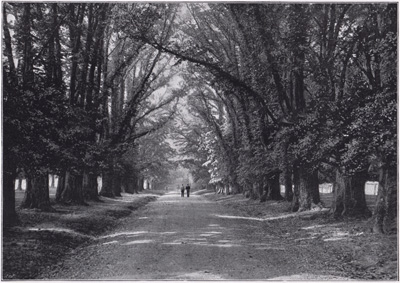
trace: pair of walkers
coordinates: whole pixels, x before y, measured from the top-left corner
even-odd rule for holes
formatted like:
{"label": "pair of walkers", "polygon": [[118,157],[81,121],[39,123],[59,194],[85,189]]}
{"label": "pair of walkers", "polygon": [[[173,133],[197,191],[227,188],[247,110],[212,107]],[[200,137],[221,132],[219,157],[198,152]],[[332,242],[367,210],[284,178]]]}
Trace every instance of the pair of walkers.
{"label": "pair of walkers", "polygon": [[183,183],[180,189],[181,189],[181,197],[184,197],[184,192],[186,188],[187,196],[188,198],[190,194],[190,187],[188,183],[186,187],[184,187]]}

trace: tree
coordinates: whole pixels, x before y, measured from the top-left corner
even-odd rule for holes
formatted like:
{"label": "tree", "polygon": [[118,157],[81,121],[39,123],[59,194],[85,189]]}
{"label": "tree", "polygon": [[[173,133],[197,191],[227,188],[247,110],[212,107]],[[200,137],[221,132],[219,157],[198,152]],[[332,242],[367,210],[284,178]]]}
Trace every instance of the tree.
{"label": "tree", "polygon": [[7,61],[3,63],[3,109],[4,113],[3,126],[3,194],[3,227],[11,226],[17,223],[18,217],[15,208],[15,197],[14,182],[16,175],[17,166],[16,159],[16,151],[12,150],[18,140],[19,132],[15,125],[19,122],[12,114],[18,103],[15,98],[13,90],[18,86],[18,79],[15,66],[10,33],[8,25],[7,10],[8,6],[4,3],[2,12],[3,14],[4,53],[6,53]]}
{"label": "tree", "polygon": [[[61,202],[85,204],[85,199],[97,199],[96,180],[101,173],[103,180],[102,196],[119,196],[122,187],[131,192],[141,190],[145,178],[158,181],[177,163],[169,161],[170,145],[161,141],[170,136],[167,129],[179,136],[177,143],[185,157],[180,160],[190,171],[194,179],[217,184],[227,192],[242,192],[260,200],[281,199],[280,182],[285,185],[285,199],[292,202],[292,210],[307,210],[320,203],[318,183],[324,178],[334,182],[335,198],[332,210],[335,216],[370,216],[365,200],[364,185],[367,179],[378,176],[380,187],[374,219],[374,231],[389,233],[397,216],[395,210],[397,189],[395,185],[396,153],[396,55],[397,49],[396,6],[389,4],[243,4],[199,3],[195,4],[145,3],[110,4],[106,3],[6,3],[3,8],[4,147],[4,177],[7,217],[15,219],[13,184],[18,168],[24,169],[29,177],[25,206],[49,209],[47,177],[49,172],[60,175],[56,199]],[[180,69],[181,89],[172,91],[168,84]],[[178,102],[188,108],[191,114],[184,112],[176,116]],[[148,146],[156,141],[159,146],[151,155]],[[136,190],[128,183],[137,183]],[[174,130],[170,123],[175,118]]]}
{"label": "tree", "polygon": [[63,140],[65,149],[60,168],[61,176],[57,190],[56,201],[63,203],[70,203],[85,204],[85,199],[92,200],[97,200],[97,171],[95,157],[99,151],[96,145],[96,134],[100,133],[96,122],[100,117],[100,79],[103,74],[103,69],[101,59],[103,55],[104,45],[103,37],[105,36],[107,24],[109,24],[111,5],[107,4],[78,4],[69,4],[66,9],[68,19],[69,39],[70,46],[67,51],[71,53],[72,58],[70,67],[69,90],[70,117],[67,131]]}
{"label": "tree", "polygon": [[[121,29],[117,31],[118,37],[125,37],[125,40],[116,42],[116,47],[113,52],[122,51],[116,54],[111,64],[111,75],[107,75],[107,82],[105,93],[111,90],[111,100],[112,112],[107,114],[108,100],[104,101],[105,116],[111,123],[106,127],[102,142],[104,147],[107,161],[103,170],[103,186],[100,195],[111,196],[119,195],[121,189],[118,170],[113,170],[124,152],[129,149],[130,144],[134,144],[135,140],[157,129],[167,122],[161,118],[152,128],[147,128],[142,132],[137,132],[137,127],[139,122],[154,111],[171,103],[175,97],[168,98],[155,107],[142,108],[142,105],[146,105],[146,101],[156,90],[165,86],[168,79],[165,70],[169,63],[168,56],[163,56],[153,48],[146,46],[143,41],[136,39],[143,33],[154,35],[154,29],[161,28],[160,38],[169,37],[169,20],[174,17],[174,7],[166,5],[144,5],[128,4],[116,8],[120,16],[116,17],[114,26]],[[118,61],[121,56],[126,58],[119,65]],[[135,20],[138,16],[142,17],[140,21]],[[132,46],[127,49],[125,43]],[[127,103],[123,104],[126,97]]]}
{"label": "tree", "polygon": [[[16,166],[25,170],[27,177],[27,185],[26,196],[22,207],[39,207],[46,210],[50,209],[46,184],[48,166],[53,163],[53,158],[56,154],[60,132],[56,131],[56,126],[61,128],[63,116],[61,110],[64,106],[63,86],[56,83],[60,81],[49,72],[40,72],[46,68],[41,56],[50,56],[48,50],[49,42],[53,39],[58,27],[50,29],[51,21],[34,24],[34,19],[50,18],[54,13],[49,9],[47,14],[43,15],[40,5],[18,4],[15,8],[13,17],[14,21],[13,29],[15,33],[13,41],[9,35],[8,24],[6,29],[7,39],[6,47],[9,60],[18,60],[20,72],[15,72],[15,66],[11,62],[6,76],[10,78],[5,89],[8,94],[5,95],[5,115],[6,127],[13,126],[11,132],[5,131],[6,139],[13,138],[12,142],[4,148],[6,156],[13,156],[13,151],[19,154],[14,155],[14,161],[10,161],[11,166]],[[40,37],[32,35],[41,29],[46,31]],[[39,197],[36,201],[32,201],[32,195]],[[53,50],[53,58],[56,58],[57,53]],[[8,88],[14,85],[12,89]]]}

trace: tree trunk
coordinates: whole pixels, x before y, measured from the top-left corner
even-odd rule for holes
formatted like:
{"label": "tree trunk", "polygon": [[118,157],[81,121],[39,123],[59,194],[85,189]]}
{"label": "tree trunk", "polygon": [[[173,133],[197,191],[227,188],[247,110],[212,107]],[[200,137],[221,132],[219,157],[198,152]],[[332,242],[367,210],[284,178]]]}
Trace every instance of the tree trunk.
{"label": "tree trunk", "polygon": [[137,185],[137,179],[133,178],[129,178],[128,181],[128,185],[127,183],[128,189],[128,193],[135,194],[133,193],[138,193],[136,183]]}
{"label": "tree trunk", "polygon": [[63,82],[62,71],[62,55],[59,30],[60,29],[58,21],[58,8],[57,3],[53,3],[52,5],[53,19],[53,27],[54,27],[58,26],[57,30],[54,34],[54,52],[55,62],[53,66],[52,65],[53,71],[53,76],[54,82],[57,87],[61,86]]}
{"label": "tree trunk", "polygon": [[268,186],[268,193],[267,200],[276,200],[278,201],[283,199],[283,198],[280,192],[280,186],[279,179],[280,173],[276,173],[274,174],[268,178],[267,182]]}
{"label": "tree trunk", "polygon": [[49,184],[50,188],[54,188],[55,186],[55,175],[53,174],[51,174],[49,175],[50,179],[50,186]]}
{"label": "tree trunk", "polygon": [[223,193],[223,186],[219,183],[217,183],[216,186],[216,193],[219,194]]}
{"label": "tree trunk", "polygon": [[113,184],[113,174],[111,170],[105,170],[107,171],[103,172],[102,179],[102,187],[100,191],[99,195],[106,197],[114,197],[114,193],[112,188]]}
{"label": "tree trunk", "polygon": [[309,170],[303,166],[299,166],[299,179],[300,177],[299,188],[300,195],[299,204],[300,204],[299,211],[311,210],[311,203],[318,204],[320,201],[319,193],[318,178],[318,171],[314,170]]}
{"label": "tree trunk", "polygon": [[58,181],[56,193],[55,198],[56,202],[60,202],[61,198],[61,195],[64,190],[65,180],[65,172],[61,172],[59,176]]}
{"label": "tree trunk", "polygon": [[14,58],[12,50],[12,40],[8,25],[8,20],[6,8],[6,5],[3,5],[3,36],[4,44],[3,55],[7,57],[10,70],[9,69],[10,82],[11,86],[17,86],[18,82],[18,80],[15,66],[14,62]]}
{"label": "tree trunk", "polygon": [[379,170],[379,186],[377,200],[375,209],[373,217],[373,231],[376,233],[383,233],[387,234],[396,233],[397,229],[397,172],[396,168],[390,168],[381,167]]}
{"label": "tree trunk", "polygon": [[93,15],[93,4],[88,4],[87,20],[87,24],[88,24],[85,42],[85,47],[80,49],[80,53],[82,54],[81,63],[80,75],[80,79],[77,80],[78,82],[76,97],[76,100],[81,107],[84,107],[85,105],[87,85],[87,80],[91,48],[93,41],[94,16]]}
{"label": "tree trunk", "polygon": [[242,190],[240,186],[234,181],[233,180],[230,184],[231,188],[233,194],[237,194],[242,193]]}
{"label": "tree trunk", "polygon": [[23,25],[21,34],[22,34],[23,50],[23,54],[22,77],[22,83],[24,91],[25,90],[33,88],[34,76],[33,59],[32,46],[31,23],[32,23],[31,14],[31,8],[30,4],[26,3],[25,2],[24,6],[22,18]]}
{"label": "tree trunk", "polygon": [[128,183],[127,178],[126,176],[122,176],[121,179],[121,192],[127,193],[127,192],[129,188],[127,186]]}
{"label": "tree trunk", "polygon": [[229,184],[224,184],[224,190],[226,195],[230,195],[230,188]]}
{"label": "tree trunk", "polygon": [[22,177],[18,177],[18,184],[17,189],[18,191],[22,191],[22,184],[23,178]]}
{"label": "tree trunk", "polygon": [[74,175],[69,171],[67,170],[65,174],[64,180],[64,184],[63,189],[60,193],[59,197],[58,202],[66,204],[72,204],[87,205],[84,200],[83,187],[83,175]]}
{"label": "tree trunk", "polygon": [[144,178],[141,176],[139,176],[138,181],[138,191],[140,192],[144,190],[144,186],[143,188],[144,182]]}
{"label": "tree trunk", "polygon": [[[69,4],[69,9],[71,22],[69,26],[70,35],[70,39],[72,43],[71,58],[71,66],[70,85],[69,89],[70,93],[70,104],[74,106],[77,98],[76,95],[76,91],[77,77],[79,70],[80,48],[81,42],[82,24],[84,17],[84,13],[86,4],[84,2],[83,4],[77,5],[73,4]],[[76,6],[78,7],[78,11],[75,11]],[[76,12],[78,13],[76,17]]]}
{"label": "tree trunk", "polygon": [[124,186],[124,191],[125,193],[134,194],[135,192],[135,178],[132,176],[124,176],[122,180],[123,188]]}
{"label": "tree trunk", "polygon": [[282,175],[283,173],[283,175],[285,191],[285,195],[284,199],[289,202],[291,202],[293,199],[293,187],[292,178],[292,174],[289,168],[284,168]]}
{"label": "tree trunk", "polygon": [[267,182],[263,182],[262,187],[262,189],[260,197],[260,202],[265,202],[269,199],[268,198],[270,192],[269,183]]}
{"label": "tree trunk", "polygon": [[315,204],[320,204],[321,202],[319,188],[319,184],[318,171],[316,170],[312,171],[310,177],[310,182],[312,198],[312,202]]}
{"label": "tree trunk", "polygon": [[114,172],[113,176],[112,177],[112,188],[114,196],[119,197],[121,197],[121,178],[119,174]]}
{"label": "tree trunk", "polygon": [[97,176],[94,174],[86,171],[85,169],[83,176],[83,189],[84,199],[87,200],[99,201],[98,193],[98,189]]}
{"label": "tree trunk", "polygon": [[[106,22],[105,21],[108,15],[107,12],[109,3],[101,4],[100,14],[99,12],[98,16],[98,24],[94,38],[94,43],[91,56],[91,64],[89,72],[88,80],[88,84],[86,98],[86,109],[90,111],[94,107],[96,108],[98,101],[98,96],[100,89],[102,66],[101,58],[103,54],[103,37],[105,33]],[[97,66],[97,75],[95,79],[95,69]]]}
{"label": "tree trunk", "polygon": [[27,180],[27,185],[25,193],[24,199],[21,205],[21,208],[28,208],[32,209],[35,208],[39,209],[43,211],[54,211],[50,203],[49,192],[49,181],[47,173],[37,173],[35,174],[29,174]]}
{"label": "tree trunk", "polygon": [[300,204],[300,184],[299,167],[296,165],[294,165],[293,170],[293,181],[294,185],[293,192],[293,197],[291,206],[291,210],[292,212],[296,212],[299,210]]}
{"label": "tree trunk", "polygon": [[332,206],[332,210],[335,217],[342,216],[370,216],[371,214],[367,207],[365,199],[365,184],[368,176],[366,171],[356,173],[352,176],[345,176],[340,170],[336,170],[336,175],[334,187],[334,193]]}
{"label": "tree trunk", "polygon": [[334,216],[339,216],[343,215],[345,211],[345,207],[349,207],[350,205],[345,203],[351,199],[348,195],[346,198],[346,194],[349,195],[350,193],[350,182],[349,177],[345,177],[337,168],[336,173],[335,181],[333,185],[333,196],[332,211]]}
{"label": "tree trunk", "polygon": [[[12,163],[4,162],[3,165],[3,227],[9,227],[18,224],[18,216],[15,209],[15,185],[16,171],[16,167],[12,166]],[[3,157],[3,161],[6,159]]]}
{"label": "tree trunk", "polygon": [[138,175],[136,171],[133,171],[132,173],[131,182],[130,186],[133,190],[132,194],[133,193],[137,193],[135,194],[139,193],[139,187],[138,185],[139,179]]}
{"label": "tree trunk", "polygon": [[263,194],[264,189],[260,182],[254,181],[254,183],[252,185],[251,196],[250,194],[251,199],[256,200],[256,199],[260,199]]}
{"label": "tree trunk", "polygon": [[365,196],[365,184],[368,180],[368,174],[367,170],[364,171],[360,172],[356,172],[352,177],[351,183],[352,185],[351,195],[352,203],[352,207],[351,208],[355,215],[371,217],[372,212],[368,209]]}
{"label": "tree trunk", "polygon": [[15,111],[14,102],[9,98],[12,96],[19,95],[18,86],[18,80],[16,68],[14,62],[12,44],[12,40],[8,26],[7,12],[5,2],[3,5],[3,36],[4,44],[3,55],[8,57],[9,72],[5,71],[7,63],[3,62],[3,101],[2,108],[3,112],[2,137],[2,146],[3,184],[2,182],[3,188],[3,228],[15,225],[19,222],[15,207],[15,179],[17,176],[17,166],[15,157],[13,153],[16,139],[18,140],[18,131],[15,131],[15,126],[7,119],[4,118],[10,116]]}
{"label": "tree trunk", "polygon": [[288,159],[288,155],[287,150],[288,150],[289,142],[285,141],[284,145],[283,156],[283,166],[282,171],[285,189],[285,200],[289,202],[293,200],[292,178],[292,174],[289,161]]}

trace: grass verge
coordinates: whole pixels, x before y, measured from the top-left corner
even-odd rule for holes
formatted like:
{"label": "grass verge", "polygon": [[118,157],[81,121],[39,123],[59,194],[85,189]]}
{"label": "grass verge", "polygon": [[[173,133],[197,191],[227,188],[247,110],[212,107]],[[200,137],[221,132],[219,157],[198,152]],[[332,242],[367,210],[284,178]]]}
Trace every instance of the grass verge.
{"label": "grass verge", "polygon": [[[398,252],[397,235],[379,235],[371,233],[369,220],[352,218],[334,219],[329,212],[332,199],[331,194],[320,194],[327,209],[319,211],[293,213],[289,212],[290,204],[284,201],[269,201],[262,203],[258,200],[247,199],[242,195],[223,195],[210,192],[202,193],[205,197],[222,205],[233,208],[244,218],[258,218],[262,224],[266,235],[272,235],[284,239],[287,244],[287,249],[298,253],[305,263],[312,265],[312,270],[320,270],[328,274],[358,280],[398,280]],[[375,200],[373,196],[367,196],[367,203],[372,211]]]}
{"label": "grass verge", "polygon": [[2,262],[3,279],[35,279],[43,269],[60,263],[63,256],[79,246],[88,244],[99,236],[119,225],[121,219],[130,215],[132,211],[137,210],[143,207],[148,203],[157,199],[159,194],[147,194],[143,193],[138,195],[123,194],[123,198],[101,198],[102,202],[89,202],[89,206],[81,206],[69,205],[71,206],[54,205],[56,212],[43,212],[36,210],[18,210],[21,223],[20,225],[3,231]]}

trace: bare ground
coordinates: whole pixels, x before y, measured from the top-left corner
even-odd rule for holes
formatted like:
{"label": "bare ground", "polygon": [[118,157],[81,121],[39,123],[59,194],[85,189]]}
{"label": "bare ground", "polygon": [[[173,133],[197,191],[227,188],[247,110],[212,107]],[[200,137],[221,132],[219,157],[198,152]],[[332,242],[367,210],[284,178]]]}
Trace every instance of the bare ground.
{"label": "bare ground", "polygon": [[288,204],[284,202],[273,202],[261,203],[245,198],[241,195],[229,196],[218,195],[205,191],[200,191],[188,198],[181,198],[176,191],[159,197],[153,194],[125,195],[120,199],[104,199],[104,203],[92,203],[87,207],[56,207],[57,213],[44,213],[26,210],[20,211],[22,225],[9,231],[3,231],[3,279],[132,279],[213,280],[217,279],[334,280],[354,279],[359,280],[394,280],[398,278],[397,261],[397,236],[379,236],[369,232],[367,220],[353,219],[338,221],[331,218],[327,210],[294,214],[288,213]]}

